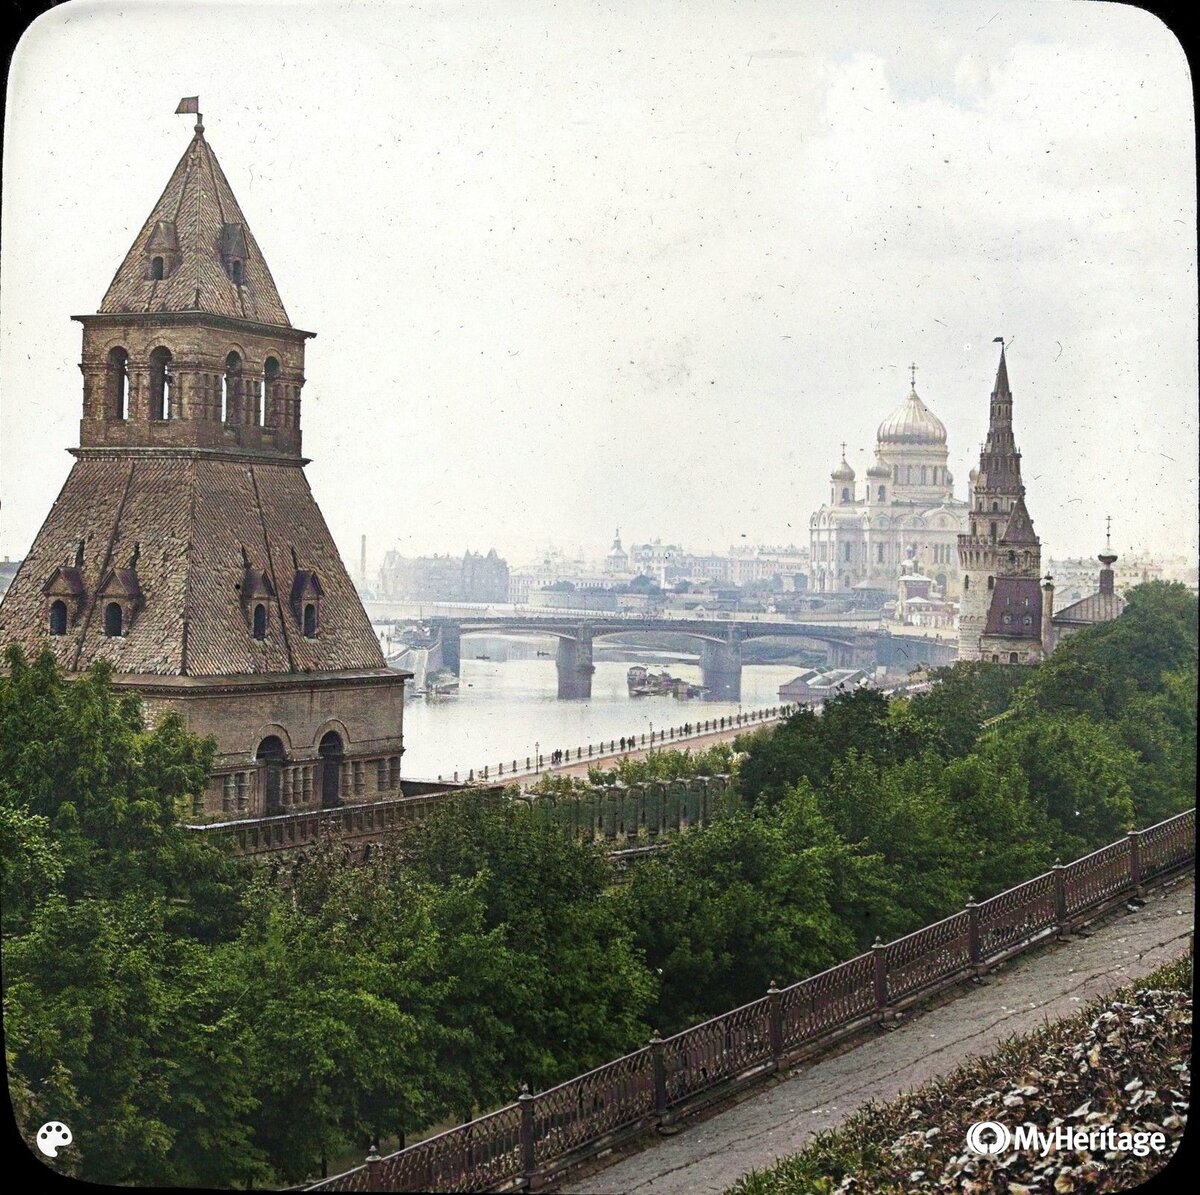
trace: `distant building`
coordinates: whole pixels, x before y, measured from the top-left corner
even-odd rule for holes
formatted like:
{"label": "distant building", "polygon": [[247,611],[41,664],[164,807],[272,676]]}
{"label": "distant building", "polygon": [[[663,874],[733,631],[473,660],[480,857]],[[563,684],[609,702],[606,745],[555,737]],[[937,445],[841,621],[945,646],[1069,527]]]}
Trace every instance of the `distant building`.
{"label": "distant building", "polygon": [[493,548],[485,555],[468,551],[462,558],[445,555],[407,558],[394,551],[386,553],[379,575],[379,593],[382,598],[392,600],[473,602],[478,603],[504,603],[510,600],[508,564]]}
{"label": "distant building", "polygon": [[1054,587],[1048,576],[1044,586],[1040,582],[1040,542],[1026,507],[1021,476],[1021,455],[1015,447],[1012,422],[1013,405],[1003,345],[990,405],[989,426],[978,469],[971,470],[972,496],[968,530],[957,538],[962,580],[959,623],[959,659],[1018,664],[1038,662],[1049,649]]}
{"label": "distant building", "polygon": [[957,537],[966,525],[967,503],[954,497],[944,425],[918,396],[914,385],[907,399],[880,424],[877,433],[876,458],[861,484],[844,456],[830,476],[829,501],[810,517],[809,589],[818,593],[843,593],[857,588],[879,590],[894,596],[899,564],[908,557],[915,560],[922,572],[932,577],[943,595],[958,586]]}
{"label": "distant building", "polygon": [[860,669],[809,669],[779,687],[778,693],[781,701],[808,704],[820,703],[838,693],[848,691],[867,683],[869,679],[867,672]]}
{"label": "distant building", "polygon": [[21,561],[10,561],[7,558],[0,563],[0,596],[2,596],[7,590],[20,565]]}
{"label": "distant building", "polygon": [[1051,619],[1054,645],[1081,629],[1113,620],[1120,616],[1126,605],[1125,599],[1115,592],[1113,563],[1118,558],[1109,552],[1098,557],[1101,566],[1097,591],[1053,613]]}
{"label": "distant building", "polygon": [[611,547],[605,560],[604,571],[607,575],[624,577],[629,571],[629,557],[623,548],[620,537],[620,532],[618,527]]}

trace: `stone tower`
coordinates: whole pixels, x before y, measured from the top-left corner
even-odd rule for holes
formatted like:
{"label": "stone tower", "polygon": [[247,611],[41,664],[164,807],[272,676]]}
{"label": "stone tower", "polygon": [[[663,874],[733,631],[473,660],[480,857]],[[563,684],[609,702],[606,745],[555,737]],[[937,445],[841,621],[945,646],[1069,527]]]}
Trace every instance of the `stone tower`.
{"label": "stone tower", "polygon": [[313,334],[292,327],[265,260],[197,119],[195,135],[113,279],[96,314],[75,317],[83,326],[83,405],[77,461],[0,607],[0,645],[16,641],[31,655],[48,645],[65,670],[81,671],[100,658],[112,662],[118,684],[142,695],[151,718],[166,708],[178,710],[191,731],[216,737],[215,772],[194,813],[232,819],[399,795],[404,673],[388,670],[376,637],[307,483],[300,446],[305,343]]}
{"label": "stone tower", "polygon": [[1040,543],[1026,507],[1020,469],[1021,455],[1016,449],[1012,425],[1012,402],[1003,343],[990,406],[989,427],[977,470],[972,470],[968,531],[957,538],[961,581],[959,628],[959,659],[1009,663],[1031,663],[1043,658],[1048,632],[1053,590],[1048,581],[1044,593],[1040,580]]}

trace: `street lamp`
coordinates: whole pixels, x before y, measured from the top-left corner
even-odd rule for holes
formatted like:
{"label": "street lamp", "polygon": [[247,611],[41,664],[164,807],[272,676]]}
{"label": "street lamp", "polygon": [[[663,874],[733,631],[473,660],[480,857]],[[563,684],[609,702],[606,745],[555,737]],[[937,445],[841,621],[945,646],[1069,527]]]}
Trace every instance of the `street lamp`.
{"label": "street lamp", "polygon": [[650,750],[652,753],[654,741],[654,730],[653,723],[651,720],[650,725]]}
{"label": "street lamp", "polygon": [[535,773],[540,772],[540,743],[535,740]]}

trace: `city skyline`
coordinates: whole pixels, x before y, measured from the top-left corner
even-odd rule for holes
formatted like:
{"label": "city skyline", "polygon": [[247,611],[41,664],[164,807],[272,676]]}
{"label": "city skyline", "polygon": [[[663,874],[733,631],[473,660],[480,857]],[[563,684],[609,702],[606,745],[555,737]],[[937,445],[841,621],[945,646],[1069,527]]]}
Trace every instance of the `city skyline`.
{"label": "city skyline", "polygon": [[[23,38],[11,69],[4,166],[0,555],[21,556],[66,476],[77,439],[79,334],[69,316],[94,310],[116,264],[190,134],[190,120],[171,115],[179,96],[199,93],[207,128],[298,327],[313,329],[304,415],[310,478],[345,559],[356,564],[361,533],[374,563],[391,547],[411,555],[493,547],[516,563],[548,541],[607,544],[618,523],[697,548],[742,543],[809,545],[808,520],[825,496],[842,440],[859,476],[872,459],[875,427],[907,395],[912,360],[919,394],[944,423],[959,498],[986,426],[998,334],[1006,337],[1030,513],[1049,557],[1094,555],[1112,513],[1114,551],[1196,555],[1195,189],[1190,91],[1183,54],[1166,28],[1140,10],[1079,5],[728,6],[633,7],[499,5],[486,14],[445,4],[401,12],[371,4],[121,5],[87,0],[46,13]],[[154,47],[185,40],[212,52],[165,71]],[[261,55],[286,14],[287,54]]]}

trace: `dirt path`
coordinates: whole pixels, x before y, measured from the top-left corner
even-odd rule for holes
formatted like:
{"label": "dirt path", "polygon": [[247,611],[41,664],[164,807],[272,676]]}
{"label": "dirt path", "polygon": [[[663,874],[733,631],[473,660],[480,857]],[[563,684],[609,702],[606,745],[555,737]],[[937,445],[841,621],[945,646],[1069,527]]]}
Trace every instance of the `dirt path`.
{"label": "dirt path", "polygon": [[1190,877],[1168,889],[1152,892],[1141,910],[1111,914],[1084,935],[1014,960],[977,985],[964,987],[959,995],[927,1011],[912,1010],[896,1029],[884,1031],[846,1052],[804,1065],[763,1090],[703,1120],[690,1123],[675,1137],[649,1138],[647,1147],[561,1189],[568,1192],[652,1195],[718,1195],[751,1169],[760,1169],[802,1147],[816,1132],[836,1126],[868,1101],[887,1101],[935,1076],[949,1072],[968,1057],[989,1052],[1000,1040],[1076,1013],[1083,1004],[1149,972],[1186,951],[1193,922],[1194,882]]}

